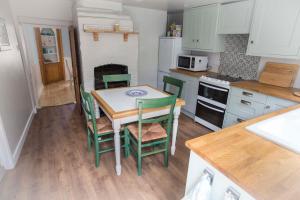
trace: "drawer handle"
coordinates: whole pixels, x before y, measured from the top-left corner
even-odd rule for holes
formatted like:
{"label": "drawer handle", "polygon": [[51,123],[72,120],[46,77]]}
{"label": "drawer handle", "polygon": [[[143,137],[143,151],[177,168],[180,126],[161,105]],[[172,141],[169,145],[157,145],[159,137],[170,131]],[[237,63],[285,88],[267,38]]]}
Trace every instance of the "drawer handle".
{"label": "drawer handle", "polygon": [[241,103],[245,105],[250,106],[251,104],[251,102],[243,100],[241,100]]}
{"label": "drawer handle", "polygon": [[237,117],[237,122],[241,123],[245,121],[245,120],[238,118]]}
{"label": "drawer handle", "polygon": [[245,96],[249,97],[253,97],[253,94],[248,92],[243,91],[242,95],[243,94]]}
{"label": "drawer handle", "polygon": [[238,200],[240,199],[240,195],[236,190],[231,187],[229,187],[226,192],[225,194],[225,198],[224,199]]}
{"label": "drawer handle", "polygon": [[214,177],[214,175],[209,169],[205,169],[203,172],[203,174],[205,177],[206,175],[209,180],[211,186],[212,185]]}

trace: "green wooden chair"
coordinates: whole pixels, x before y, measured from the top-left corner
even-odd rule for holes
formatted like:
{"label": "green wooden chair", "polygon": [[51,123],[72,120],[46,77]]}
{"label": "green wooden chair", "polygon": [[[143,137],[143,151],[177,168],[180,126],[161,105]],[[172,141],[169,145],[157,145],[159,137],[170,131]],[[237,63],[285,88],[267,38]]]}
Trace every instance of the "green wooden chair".
{"label": "green wooden chair", "polygon": [[[129,155],[132,151],[137,159],[137,163],[138,173],[139,177],[142,173],[142,158],[147,156],[160,153],[164,153],[164,164],[167,168],[168,164],[169,149],[170,135],[173,115],[174,109],[176,102],[176,97],[177,96],[173,95],[168,97],[155,99],[138,99],[137,101],[139,112],[139,119],[138,123],[128,125],[125,129],[125,136],[126,154]],[[169,114],[160,117],[149,119],[144,119],[143,115],[144,109],[158,108],[170,106],[170,110]],[[152,147],[151,150],[143,151],[147,147]],[[162,125],[160,124],[166,123],[166,129],[164,129]]]}
{"label": "green wooden chair", "polygon": [[[168,76],[164,76],[163,80],[164,84],[164,90],[167,94],[168,93],[172,95],[176,95],[178,97],[176,98],[181,98],[182,90],[183,90],[183,86],[185,82],[181,80]],[[168,85],[175,86],[176,88],[176,92],[175,94],[169,91],[167,91],[167,87]]]}
{"label": "green wooden chair", "polygon": [[116,82],[125,82],[125,81],[127,82],[127,86],[130,86],[131,76],[130,74],[118,74],[116,75],[103,75],[103,81],[105,85],[105,88],[108,89],[109,87],[108,88],[109,83]]}
{"label": "green wooden chair", "polygon": [[[82,101],[82,107],[85,115],[87,128],[87,134],[88,151],[91,151],[91,147],[92,143],[94,144],[95,152],[95,163],[96,167],[99,167],[100,159],[101,154],[115,150],[114,149],[114,147],[108,147],[102,148],[102,144],[106,142],[113,141],[114,139],[114,131],[112,127],[111,121],[106,117],[101,117],[97,119],[96,118],[94,110],[94,101],[93,97],[89,93],[85,92],[82,86],[80,86],[80,90]],[[128,151],[125,151],[125,157],[129,157]],[[124,134],[120,137],[123,138],[125,137]]]}

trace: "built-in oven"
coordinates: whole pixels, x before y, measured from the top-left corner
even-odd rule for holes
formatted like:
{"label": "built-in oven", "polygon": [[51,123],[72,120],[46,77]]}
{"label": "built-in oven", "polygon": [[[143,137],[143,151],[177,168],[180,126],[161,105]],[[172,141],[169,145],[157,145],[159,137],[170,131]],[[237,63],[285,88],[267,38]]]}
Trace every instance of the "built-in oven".
{"label": "built-in oven", "polygon": [[222,129],[221,128],[223,124],[225,113],[225,109],[219,107],[204,101],[198,99],[197,102],[196,111],[195,116],[196,114],[195,121],[211,129],[216,131],[220,129]]}
{"label": "built-in oven", "polygon": [[205,100],[217,106],[221,107],[225,109],[226,107],[229,91],[229,89],[228,88],[216,86],[215,84],[211,84],[204,82],[200,81],[199,84],[198,92],[198,96],[201,100]]}
{"label": "built-in oven", "polygon": [[215,131],[222,129],[224,119],[227,101],[229,93],[230,86],[229,82],[222,81],[214,79],[211,79],[207,77],[201,77],[199,82],[198,95],[195,116],[195,121]]}

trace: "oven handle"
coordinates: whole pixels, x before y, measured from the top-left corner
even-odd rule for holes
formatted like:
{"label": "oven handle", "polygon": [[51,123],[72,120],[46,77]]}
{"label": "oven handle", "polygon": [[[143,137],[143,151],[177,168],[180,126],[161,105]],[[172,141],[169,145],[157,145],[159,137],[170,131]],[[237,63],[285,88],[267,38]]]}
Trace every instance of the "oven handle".
{"label": "oven handle", "polygon": [[224,111],[222,110],[217,109],[210,106],[204,104],[200,101],[198,99],[198,103],[203,106],[212,110],[222,113],[224,113]]}
{"label": "oven handle", "polygon": [[228,92],[228,90],[216,87],[208,85],[204,83],[200,82],[200,85],[213,89],[220,90],[218,91]]}

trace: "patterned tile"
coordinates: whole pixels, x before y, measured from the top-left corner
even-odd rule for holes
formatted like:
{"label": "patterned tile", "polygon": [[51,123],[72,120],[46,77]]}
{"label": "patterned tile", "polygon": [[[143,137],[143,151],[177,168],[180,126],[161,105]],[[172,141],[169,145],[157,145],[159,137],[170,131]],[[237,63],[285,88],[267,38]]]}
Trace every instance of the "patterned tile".
{"label": "patterned tile", "polygon": [[220,65],[219,72],[224,75],[228,75],[233,77],[242,78],[246,80],[256,79],[260,60],[260,57],[252,56],[247,56],[246,53],[248,42],[249,35],[226,35],[225,38],[225,51],[220,54]]}

